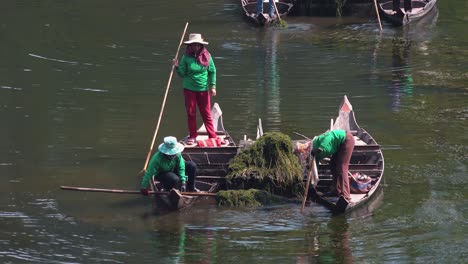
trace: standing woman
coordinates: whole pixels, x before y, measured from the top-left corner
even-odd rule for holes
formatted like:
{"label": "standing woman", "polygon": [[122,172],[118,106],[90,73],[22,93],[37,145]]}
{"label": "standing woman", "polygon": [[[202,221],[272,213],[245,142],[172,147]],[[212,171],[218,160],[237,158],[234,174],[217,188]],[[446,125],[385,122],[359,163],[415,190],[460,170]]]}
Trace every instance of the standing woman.
{"label": "standing woman", "polygon": [[177,74],[183,78],[183,82],[185,103],[189,133],[189,137],[186,144],[191,145],[195,144],[197,135],[196,109],[197,105],[201,115],[209,138],[215,138],[217,137],[213,124],[211,113],[211,105],[210,94],[216,97],[216,68],[210,54],[204,45],[209,44],[202,38],[201,34],[195,33],[189,34],[189,40],[184,42],[186,45],[186,51],[179,62],[176,57],[173,61]]}

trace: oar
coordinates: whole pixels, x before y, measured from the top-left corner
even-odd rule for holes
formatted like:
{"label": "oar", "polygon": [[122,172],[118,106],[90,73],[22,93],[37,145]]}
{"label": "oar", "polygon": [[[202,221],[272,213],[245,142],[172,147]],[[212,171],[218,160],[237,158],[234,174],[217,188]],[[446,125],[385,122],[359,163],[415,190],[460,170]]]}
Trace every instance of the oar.
{"label": "oar", "polygon": [[281,19],[275,0],[272,0],[275,10],[276,14],[278,18],[279,23],[281,27],[287,27],[287,23]]}
{"label": "oar", "polygon": [[380,29],[380,31],[383,31],[382,27],[379,13],[376,0],[374,0],[374,4],[378,20]]}
{"label": "oar", "polygon": [[[64,190],[80,191],[89,192],[100,192],[109,193],[130,194],[141,194],[140,191],[134,190],[128,190],[110,189],[92,188],[80,187],[64,186],[59,187]],[[216,193],[193,192],[179,192],[183,195],[192,196],[216,196]],[[148,194],[169,194],[169,192],[153,191],[149,191]]]}
{"label": "oar", "polygon": [[[169,77],[169,78],[166,89],[165,94],[161,108],[160,114],[158,120],[155,131],[146,160],[144,166],[142,170],[139,174],[140,175],[146,171],[153,149],[155,141],[159,128],[167,97],[171,82],[175,67],[173,64],[171,70]],[[175,57],[175,59],[177,59],[181,45],[182,45],[185,34],[189,23],[187,22],[180,40]]]}

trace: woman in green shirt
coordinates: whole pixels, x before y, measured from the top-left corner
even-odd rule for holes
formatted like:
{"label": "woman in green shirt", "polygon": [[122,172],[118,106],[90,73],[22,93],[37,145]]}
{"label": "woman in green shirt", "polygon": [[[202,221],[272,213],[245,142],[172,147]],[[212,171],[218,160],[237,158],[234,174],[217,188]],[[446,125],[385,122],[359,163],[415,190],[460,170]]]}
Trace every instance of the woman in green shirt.
{"label": "woman in green shirt", "polygon": [[354,138],[349,131],[341,130],[332,130],[320,135],[313,140],[313,147],[311,153],[316,159],[317,162],[327,157],[331,156],[330,167],[333,177],[333,183],[336,188],[336,194],[344,197],[348,201],[350,201],[350,187],[348,175],[349,166],[355,143]]}
{"label": "woman in green shirt", "polygon": [[188,191],[197,191],[195,188],[196,166],[194,162],[184,160],[181,154],[184,148],[183,144],[178,143],[175,137],[170,136],[164,138],[164,143],[160,144],[156,153],[152,156],[145,174],[142,179],[141,184],[141,193],[144,195],[148,195],[149,191],[149,184],[152,177],[161,182],[166,190],[169,190],[173,188],[178,188],[183,192],[187,191],[187,178],[186,173],[188,176]]}
{"label": "woman in green shirt", "polygon": [[185,106],[188,119],[187,120],[189,132],[189,137],[186,144],[194,144],[197,136],[196,107],[198,107],[206,129],[209,138],[217,138],[213,123],[211,112],[210,92],[212,96],[216,96],[216,69],[212,57],[204,45],[209,44],[202,38],[201,34],[196,33],[189,35],[189,40],[184,42],[186,45],[186,51],[179,62],[176,57],[173,61],[173,65],[175,66],[177,74],[183,78],[184,95],[185,101]]}

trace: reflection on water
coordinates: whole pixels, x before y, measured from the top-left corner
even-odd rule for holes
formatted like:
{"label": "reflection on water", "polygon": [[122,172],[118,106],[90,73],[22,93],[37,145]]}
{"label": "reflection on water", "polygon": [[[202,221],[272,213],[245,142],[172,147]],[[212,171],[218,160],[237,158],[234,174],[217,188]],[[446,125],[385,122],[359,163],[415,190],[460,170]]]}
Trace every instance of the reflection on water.
{"label": "reflection on water", "polygon": [[[240,263],[252,263],[256,261],[263,263],[353,263],[353,253],[357,244],[352,241],[353,233],[361,233],[365,237],[366,233],[358,230],[365,229],[365,225],[373,222],[375,210],[381,205],[383,198],[383,190],[379,189],[369,203],[357,208],[352,215],[331,216],[330,212],[320,205],[312,205],[307,207],[304,215],[299,212],[300,204],[289,204],[255,208],[215,208],[203,205],[189,208],[177,213],[159,214],[146,219],[153,229],[144,236],[151,244],[151,254],[157,257],[165,263],[223,263],[227,260],[237,259]],[[353,236],[362,239],[361,235]]]}
{"label": "reflection on water", "polygon": [[259,31],[257,37],[256,66],[257,90],[256,107],[266,107],[266,109],[257,109],[257,113],[259,117],[265,120],[268,125],[277,126],[281,124],[280,105],[281,98],[280,87],[280,80],[278,60],[278,45],[280,45],[280,32],[272,27],[265,31]]}
{"label": "reflection on water", "polygon": [[337,216],[332,218],[328,225],[329,230],[330,228],[330,237],[331,241],[336,247],[334,256],[333,263],[353,263],[353,259],[350,244],[350,234],[348,230],[349,228],[346,217],[344,216]]}
{"label": "reflection on water", "polygon": [[407,97],[412,95],[413,91],[413,82],[412,68],[408,64],[410,49],[411,45],[411,41],[403,39],[396,37],[398,38],[393,39],[392,54],[392,66],[391,70],[392,76],[392,82],[390,88],[390,95],[392,98],[392,111],[397,112],[400,110],[402,98]]}
{"label": "reflection on water", "polygon": [[392,56],[391,71],[392,79],[389,88],[389,94],[392,99],[391,108],[393,112],[399,112],[402,105],[402,100],[411,97],[413,94],[414,81],[413,72],[421,65],[416,65],[411,62],[411,52],[425,52],[433,34],[432,31],[437,21],[438,15],[438,9],[436,6],[428,15],[416,23],[404,26],[398,29],[396,29],[394,37],[392,39]]}

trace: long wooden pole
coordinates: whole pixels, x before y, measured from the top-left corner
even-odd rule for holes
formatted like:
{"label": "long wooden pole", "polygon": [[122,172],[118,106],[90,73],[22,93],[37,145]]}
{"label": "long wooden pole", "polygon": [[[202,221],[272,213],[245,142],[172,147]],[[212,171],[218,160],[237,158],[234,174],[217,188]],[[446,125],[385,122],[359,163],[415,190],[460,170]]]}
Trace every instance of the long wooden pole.
{"label": "long wooden pole", "polygon": [[315,156],[311,156],[310,169],[309,173],[307,178],[306,185],[304,193],[304,197],[301,208],[301,213],[303,213],[307,198],[308,194],[308,192],[312,176],[313,168],[314,170],[313,166],[315,165],[313,162],[315,158]]}
{"label": "long wooden pole", "polygon": [[275,9],[275,11],[279,20],[281,20],[277,6],[275,0],[272,1]]}
{"label": "long wooden pole", "polygon": [[[160,114],[158,120],[155,131],[149,151],[143,168],[142,171],[146,171],[153,149],[156,137],[158,132],[162,117],[167,97],[171,82],[175,67],[173,64],[171,70],[169,77],[169,78],[166,89],[165,94],[161,108]],[[189,23],[187,22],[180,40],[175,57],[175,59],[177,59],[181,45],[182,45],[185,34]]]}
{"label": "long wooden pole", "polygon": [[272,0],[275,10],[277,16],[279,21],[280,21],[280,25],[281,24],[281,20],[282,21],[280,16],[279,13],[275,0]]}
{"label": "long wooden pole", "polygon": [[374,4],[378,20],[379,23],[380,31],[383,31],[381,22],[379,13],[377,4],[376,0],[374,0]]}
{"label": "long wooden pole", "polygon": [[[78,191],[91,192],[100,192],[109,193],[128,194],[141,194],[140,191],[134,190],[109,189],[95,188],[80,187],[66,186],[61,186],[60,188],[64,190]],[[179,192],[183,195],[194,196],[216,196],[216,193],[191,192]],[[149,191],[148,194],[169,194],[169,192],[153,191]]]}
{"label": "long wooden pole", "polygon": [[308,140],[312,140],[310,138],[304,135],[297,132],[293,132],[293,133],[303,137],[304,138]]}

